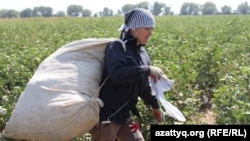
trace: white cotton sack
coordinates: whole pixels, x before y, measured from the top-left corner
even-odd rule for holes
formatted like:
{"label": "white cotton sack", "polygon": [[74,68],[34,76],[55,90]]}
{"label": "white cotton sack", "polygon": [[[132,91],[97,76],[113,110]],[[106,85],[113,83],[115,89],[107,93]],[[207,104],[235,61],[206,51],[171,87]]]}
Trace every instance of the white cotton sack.
{"label": "white cotton sack", "polygon": [[9,138],[30,140],[51,141],[68,141],[83,135],[95,126],[99,120],[99,107],[103,105],[102,101],[98,98],[99,94],[99,90],[102,72],[104,65],[104,50],[108,43],[115,40],[111,38],[103,39],[86,39],[73,42],[61,47],[42,62],[33,76],[28,83],[25,89],[19,98],[9,120],[6,124],[3,135]]}

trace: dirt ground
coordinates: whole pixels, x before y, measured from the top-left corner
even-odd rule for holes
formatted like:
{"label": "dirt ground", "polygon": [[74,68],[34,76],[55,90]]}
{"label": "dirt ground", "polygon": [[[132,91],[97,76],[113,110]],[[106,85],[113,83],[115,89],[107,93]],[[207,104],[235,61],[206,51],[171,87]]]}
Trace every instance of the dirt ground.
{"label": "dirt ground", "polygon": [[202,123],[214,125],[217,124],[216,121],[216,114],[210,109],[209,109],[205,111],[204,116],[200,119],[201,121],[200,122]]}

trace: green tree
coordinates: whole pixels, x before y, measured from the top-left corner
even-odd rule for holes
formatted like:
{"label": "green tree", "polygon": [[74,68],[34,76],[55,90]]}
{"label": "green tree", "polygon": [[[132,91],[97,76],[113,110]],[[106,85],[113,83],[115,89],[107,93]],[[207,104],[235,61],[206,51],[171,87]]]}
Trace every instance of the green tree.
{"label": "green tree", "polygon": [[7,10],[6,17],[9,18],[15,18],[19,17],[19,12],[11,9],[9,10]]}
{"label": "green tree", "polygon": [[153,10],[152,11],[153,15],[158,15],[162,13],[162,9],[166,6],[164,3],[160,3],[156,1],[153,5]]}
{"label": "green tree", "polygon": [[108,8],[109,7],[105,7],[102,12],[102,16],[106,17],[109,16],[113,16],[113,10]]}
{"label": "green tree", "polygon": [[164,8],[164,15],[172,15],[174,13],[171,11],[171,7],[169,6],[170,7],[166,6]]}
{"label": "green tree", "polygon": [[230,6],[224,5],[225,6],[221,7],[221,13],[226,15],[227,14],[232,14],[232,8]]}
{"label": "green tree", "polygon": [[32,11],[33,18],[34,17],[42,16],[41,15],[40,8],[38,7],[34,7]]}
{"label": "green tree", "polygon": [[192,2],[186,2],[182,4],[180,12],[180,15],[198,15],[199,13],[199,5]]}
{"label": "green tree", "polygon": [[65,15],[66,15],[64,11],[59,11],[54,15],[57,17],[65,17]]}
{"label": "green tree", "polygon": [[202,15],[213,15],[217,13],[217,9],[215,4],[211,2],[207,2],[202,6],[202,10],[200,11],[202,11]]}
{"label": "green tree", "polygon": [[130,4],[125,4],[122,8],[122,10],[123,14],[127,13],[127,12],[136,8],[138,6]]}
{"label": "green tree", "polygon": [[144,1],[137,4],[137,6],[138,8],[149,9],[150,4],[148,3],[150,2]]}
{"label": "green tree", "polygon": [[20,17],[25,18],[33,17],[32,16],[32,9],[31,8],[27,8],[23,10],[20,12]]}
{"label": "green tree", "polygon": [[117,15],[122,15],[123,14],[121,10],[119,8],[117,11]]}
{"label": "green tree", "polygon": [[40,17],[38,16],[47,17],[51,17],[53,12],[53,9],[50,7],[40,6],[38,7],[34,7],[32,13],[33,17]]}
{"label": "green tree", "polygon": [[7,10],[8,9],[4,9],[0,10],[0,18],[15,18],[19,17],[20,13],[17,11],[11,9]]}
{"label": "green tree", "polygon": [[71,5],[67,7],[67,15],[73,17],[79,17],[81,14],[83,10],[82,6],[80,5]]}
{"label": "green tree", "polygon": [[249,7],[247,2],[239,4],[237,10],[238,14],[248,14],[250,10],[250,7]]}
{"label": "green tree", "polygon": [[51,7],[47,7],[44,6],[40,7],[41,8],[41,12],[43,17],[51,17],[53,12],[53,9]]}
{"label": "green tree", "polygon": [[82,12],[82,17],[91,17],[92,13],[91,10],[87,9],[83,9]]}
{"label": "green tree", "polygon": [[97,17],[98,17],[98,14],[96,13],[92,16]]}
{"label": "green tree", "polygon": [[7,11],[9,10],[3,9],[1,10],[0,11],[0,18],[7,18]]}

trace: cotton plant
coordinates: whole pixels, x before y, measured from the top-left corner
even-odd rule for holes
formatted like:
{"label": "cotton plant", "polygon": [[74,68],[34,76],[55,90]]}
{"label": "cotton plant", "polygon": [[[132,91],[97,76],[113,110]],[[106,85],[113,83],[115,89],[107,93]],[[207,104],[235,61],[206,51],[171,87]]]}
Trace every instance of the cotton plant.
{"label": "cotton plant", "polygon": [[1,106],[0,107],[0,115],[6,115],[7,113],[7,109],[6,109]]}

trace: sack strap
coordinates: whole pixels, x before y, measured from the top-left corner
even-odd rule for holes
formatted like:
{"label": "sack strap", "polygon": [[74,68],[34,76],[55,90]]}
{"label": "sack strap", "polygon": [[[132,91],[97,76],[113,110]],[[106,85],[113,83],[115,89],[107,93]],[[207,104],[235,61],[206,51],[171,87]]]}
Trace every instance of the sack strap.
{"label": "sack strap", "polygon": [[[108,75],[103,82],[96,92],[96,94],[99,93],[100,90],[106,82],[108,80],[109,76],[110,75]],[[101,107],[105,106],[104,105],[101,99],[98,98],[98,102],[100,106]]]}

